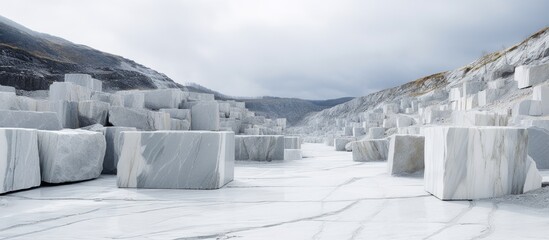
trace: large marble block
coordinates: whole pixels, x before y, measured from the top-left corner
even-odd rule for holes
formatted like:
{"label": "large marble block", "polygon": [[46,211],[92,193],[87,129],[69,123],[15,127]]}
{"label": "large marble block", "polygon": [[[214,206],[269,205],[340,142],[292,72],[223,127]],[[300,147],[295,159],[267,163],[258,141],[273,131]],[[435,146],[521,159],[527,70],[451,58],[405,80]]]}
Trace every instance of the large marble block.
{"label": "large marble block", "polygon": [[107,103],[111,105],[112,106],[118,106],[123,107],[124,105],[124,99],[122,95],[118,94],[113,94],[104,92],[100,92],[96,91],[92,93],[91,100],[99,101]]}
{"label": "large marble block", "polygon": [[549,63],[539,64],[541,65],[531,66],[518,66],[515,70],[515,79],[518,83],[518,88],[520,89],[530,87],[545,81],[549,79]]}
{"label": "large marble block", "polygon": [[16,96],[15,92],[0,92],[0,110],[12,110],[15,104],[16,100]]}
{"label": "large marble block", "polygon": [[239,133],[240,129],[242,124],[240,120],[232,119],[220,119],[220,128],[228,129],[225,131],[232,131],[236,133]]}
{"label": "large marble block", "polygon": [[424,129],[425,139],[425,190],[443,200],[465,200],[494,197],[510,194],[520,194],[524,192],[525,186],[536,186],[541,187],[541,177],[538,182],[530,182],[526,179],[537,181],[536,178],[528,175],[537,173],[530,171],[531,164],[536,164],[527,158],[528,133],[526,129],[507,127],[476,127],[472,128],[458,127],[437,126]]}
{"label": "large marble block", "polygon": [[190,122],[187,120],[173,119],[173,118],[171,119],[170,130],[181,130],[186,131],[190,130],[190,126],[191,126]]}
{"label": "large marble block", "polygon": [[90,100],[91,98],[92,90],[69,82],[54,82],[49,89],[49,99],[53,101],[58,100],[63,100],[76,102]]}
{"label": "large marble block", "polygon": [[79,119],[78,102],[74,102],[63,100],[52,101],[48,100],[37,101],[37,111],[42,112],[54,112],[57,116],[60,121],[63,128],[79,128]]}
{"label": "large marble block", "polygon": [[533,126],[528,128],[528,154],[535,162],[538,169],[549,169],[549,130]]}
{"label": "large marble block", "polygon": [[542,115],[549,115],[549,85],[538,85],[540,86],[535,86],[533,89],[532,100],[539,101],[541,102],[541,109]]}
{"label": "large marble block", "polygon": [[219,112],[223,113],[228,114],[230,113],[231,105],[227,102],[218,101],[219,107]]}
{"label": "large marble block", "polygon": [[191,101],[214,101],[215,99],[215,98],[214,94],[203,93],[189,92],[188,93],[188,100]]}
{"label": "large marble block", "polygon": [[468,81],[463,83],[463,97],[467,97],[471,95],[475,94],[482,90],[484,87],[484,83],[479,81]]}
{"label": "large marble block", "polygon": [[16,129],[2,128],[0,131],[0,194],[39,186],[41,182],[40,175],[40,164],[39,160],[37,135],[36,130],[26,129]]}
{"label": "large marble block", "polygon": [[135,109],[120,107],[110,107],[108,120],[113,126],[128,127],[134,127],[140,130],[154,131],[155,130],[171,130],[171,119],[169,113],[159,112],[155,112],[142,109]]}
{"label": "large marble block", "polygon": [[479,92],[477,96],[478,96],[478,106],[485,106],[489,104],[494,103],[496,99],[498,99],[502,93],[503,92],[499,89],[486,89],[484,90]]}
{"label": "large marble block", "polygon": [[108,103],[97,101],[89,100],[91,101],[82,101],[78,103],[78,109],[79,123],[80,127],[88,126],[90,125],[97,124],[106,125],[107,119],[108,114],[110,105]]}
{"label": "large marble block", "polygon": [[0,92],[10,92],[15,93],[16,91],[17,90],[13,87],[9,86],[4,86],[0,85]]}
{"label": "large marble block", "polygon": [[525,115],[534,116],[538,116],[542,115],[542,103],[541,101],[531,100],[522,100],[514,106],[513,111],[513,116]]}
{"label": "large marble block", "polygon": [[145,97],[143,92],[135,90],[131,90],[127,91],[120,91],[116,92],[116,95],[122,96],[124,107],[131,108],[141,109],[145,107]]}
{"label": "large marble block", "polygon": [[406,116],[399,116],[397,117],[396,118],[396,127],[401,128],[410,126],[414,124],[414,119],[410,117]]}
{"label": "large marble block", "polygon": [[347,151],[345,147],[349,143],[357,140],[356,138],[350,137],[337,137],[339,138],[334,138],[334,143],[335,151]]}
{"label": "large marble block", "polygon": [[145,107],[149,109],[156,110],[165,108],[170,109],[175,109],[179,108],[181,104],[186,98],[186,94],[179,89],[156,89],[150,90],[142,91],[144,95],[144,103]]}
{"label": "large marble block", "polygon": [[101,92],[102,90],[102,83],[100,80],[94,79],[89,75],[87,74],[65,74],[64,79],[65,82],[70,82],[95,91]]}
{"label": "large marble block", "polygon": [[385,128],[381,127],[371,127],[373,128],[369,128],[368,134],[368,138],[373,139],[377,139],[384,138],[385,136]]}
{"label": "large marble block", "polygon": [[160,131],[156,132],[122,132],[120,136],[120,156],[117,169],[118,187],[145,188],[188,189],[217,189],[222,187],[233,180],[234,176],[235,144],[234,133],[230,132],[180,131]]}
{"label": "large marble block", "polygon": [[391,137],[389,146],[388,159],[388,173],[393,175],[410,174],[424,170],[424,137],[416,135],[406,135],[396,134]]}
{"label": "large marble block", "polygon": [[280,135],[241,135],[239,136],[235,136],[235,160],[269,161],[276,160],[284,160],[284,136]]}
{"label": "large marble block", "polygon": [[28,111],[37,111],[37,100],[29,97],[21,96],[16,96],[15,100],[14,105],[12,108],[13,110]]}
{"label": "large marble block", "polygon": [[366,129],[362,127],[353,127],[353,132],[352,136],[354,137],[358,137],[362,136],[366,134]]}
{"label": "large marble block", "polygon": [[441,110],[435,109],[432,107],[427,107],[423,113],[422,117],[423,121],[423,123],[428,124],[442,123],[446,120],[450,118],[451,118],[452,111],[450,110]]}
{"label": "large marble block", "polygon": [[285,149],[284,152],[284,160],[301,160],[302,158],[302,153],[301,149]]}
{"label": "large marble block", "polygon": [[301,144],[300,137],[294,136],[285,136],[284,139],[285,149],[301,149]]}
{"label": "large marble block", "polygon": [[389,141],[386,139],[379,139],[377,140],[367,140],[357,141],[352,144],[352,153],[353,161],[361,162],[378,161],[383,161],[387,160],[388,156]]}
{"label": "large marble block", "polygon": [[58,130],[62,129],[60,121],[55,112],[42,112],[22,111],[0,110],[0,127],[9,128],[27,128],[45,130]]}
{"label": "large marble block", "polygon": [[186,120],[190,121],[191,119],[191,110],[189,109],[161,109],[158,111],[163,112],[170,114],[170,117],[175,119]]}
{"label": "large marble block", "polygon": [[501,114],[493,112],[468,111],[453,111],[452,114],[452,118],[454,125],[461,126],[508,126],[508,116],[504,114]]}
{"label": "large marble block", "polygon": [[101,133],[83,130],[64,130],[60,131],[38,131],[38,145],[40,160],[41,177],[43,182],[54,183],[59,183],[79,181],[97,178],[101,174],[106,148],[106,142],[105,137]]}
{"label": "large marble block", "polygon": [[449,99],[449,101],[458,101],[463,97],[462,94],[462,88],[460,87],[450,88]]}
{"label": "large marble block", "polygon": [[193,106],[192,105],[191,112],[191,130],[200,130],[215,131],[219,130],[219,124],[220,120],[219,115],[219,106],[217,102],[213,101],[207,101],[203,102],[199,102]]}
{"label": "large marble block", "polygon": [[132,127],[106,127],[104,130],[104,134],[106,142],[106,146],[105,157],[104,157],[102,173],[105,174],[116,174],[117,170],[117,165],[119,160],[120,150],[120,136],[121,132],[128,131],[137,131],[137,129]]}

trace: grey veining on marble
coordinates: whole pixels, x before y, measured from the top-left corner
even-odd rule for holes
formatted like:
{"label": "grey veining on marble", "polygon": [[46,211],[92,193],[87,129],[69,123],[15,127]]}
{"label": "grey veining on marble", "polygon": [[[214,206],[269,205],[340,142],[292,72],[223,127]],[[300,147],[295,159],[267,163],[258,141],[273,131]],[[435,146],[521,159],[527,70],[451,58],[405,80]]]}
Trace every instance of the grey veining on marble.
{"label": "grey veining on marble", "polygon": [[295,136],[285,136],[284,139],[285,145],[285,149],[300,149],[301,147],[301,141],[299,137]]}
{"label": "grey veining on marble", "polygon": [[55,112],[60,121],[63,128],[79,128],[79,120],[78,103],[64,100],[56,100],[54,101],[48,100],[37,101],[37,111],[44,112]]}
{"label": "grey veining on marble", "polygon": [[353,142],[352,147],[352,151],[353,161],[361,162],[378,161],[386,161],[388,156],[389,145],[389,141],[386,139],[378,139],[376,140],[365,140]]}
{"label": "grey veining on marble", "polygon": [[240,135],[235,137],[235,160],[269,161],[276,160],[284,160],[284,136],[280,135]]}
{"label": "grey veining on marble", "polygon": [[65,82],[69,82],[89,89],[95,91],[101,92],[102,90],[102,81],[92,78],[90,75],[86,74],[74,73],[72,74],[65,74],[64,79]]}
{"label": "grey veining on marble", "polygon": [[118,186],[126,188],[207,189],[218,189],[234,179],[234,162],[235,158],[234,139],[234,133],[230,132],[182,131],[157,131],[155,132],[122,132],[120,136],[120,154],[117,169]]}
{"label": "grey veining on marble", "polygon": [[64,130],[60,131],[38,131],[38,147],[40,159],[40,165],[42,181],[50,183],[60,183],[86,180],[96,178],[101,174],[106,147],[106,142],[104,137],[101,133],[83,130]]}
{"label": "grey veining on marble", "polygon": [[82,101],[78,103],[79,123],[80,127],[96,124],[106,125],[107,118],[109,110],[110,104],[104,102],[89,100],[91,101]]}
{"label": "grey veining on marble", "polygon": [[[537,171],[531,172],[530,167],[534,162],[527,157],[528,134],[526,129],[509,127],[473,127],[469,128],[459,127],[446,127],[438,126],[425,129],[425,190],[443,200],[461,200],[485,198],[502,196],[508,194],[520,194],[524,192],[525,185],[541,187],[541,177],[531,176],[527,175],[540,175]],[[538,182],[528,182],[527,179]]]}
{"label": "grey veining on marble", "polygon": [[0,128],[0,193],[4,193],[39,186],[40,184],[40,167],[38,149],[37,135],[36,130],[26,129],[18,129]]}
{"label": "grey veining on marble", "polygon": [[111,107],[109,110],[109,116],[108,120],[113,126],[128,127],[134,127],[141,130],[171,130],[171,119],[169,114],[164,112],[158,112],[150,111],[143,109],[137,109],[121,107]]}
{"label": "grey veining on marble", "polygon": [[132,127],[104,127],[104,133],[106,142],[106,146],[105,157],[104,157],[102,173],[105,174],[116,174],[117,170],[117,165],[119,160],[120,148],[120,133],[124,131],[137,131],[137,129]]}
{"label": "grey veining on marble", "polygon": [[58,130],[62,129],[60,121],[56,113],[52,112],[44,112],[22,111],[0,110],[0,127],[7,128],[25,128],[45,130]]}

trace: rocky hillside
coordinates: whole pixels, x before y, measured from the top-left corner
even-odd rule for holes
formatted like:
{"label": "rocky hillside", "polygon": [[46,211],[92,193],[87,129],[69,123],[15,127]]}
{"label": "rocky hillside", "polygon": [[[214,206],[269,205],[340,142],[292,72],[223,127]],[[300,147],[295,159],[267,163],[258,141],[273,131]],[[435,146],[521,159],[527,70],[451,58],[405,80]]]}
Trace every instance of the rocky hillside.
{"label": "rocky hillside", "polygon": [[[383,104],[397,101],[403,98],[414,97],[425,103],[435,99],[439,101],[437,104],[447,103],[449,89],[466,81],[480,81],[485,82],[499,78],[512,78],[515,66],[541,63],[549,61],[549,28],[545,28],[534,34],[522,42],[504,50],[486,55],[469,64],[454,70],[438,73],[415,80],[400,86],[384,90],[365,96],[356,98],[350,101],[319,112],[310,114],[290,130],[295,133],[310,135],[322,135],[329,132],[334,132],[338,130],[335,123],[336,119],[340,118],[353,121],[359,113],[378,108]],[[518,90],[516,86],[506,88],[510,91],[494,104],[486,108],[508,108],[515,99],[528,94],[529,89]],[[515,84],[510,80],[508,84]]]}
{"label": "rocky hillside", "polygon": [[180,86],[165,75],[148,68],[135,62],[122,57],[102,52],[83,45],[79,45],[57,37],[33,31],[5,18],[0,16],[0,85],[10,85],[22,90],[45,90],[53,81],[62,81],[64,73],[86,73],[104,81],[104,87],[108,90],[131,89],[137,88],[142,89],[174,87]]}

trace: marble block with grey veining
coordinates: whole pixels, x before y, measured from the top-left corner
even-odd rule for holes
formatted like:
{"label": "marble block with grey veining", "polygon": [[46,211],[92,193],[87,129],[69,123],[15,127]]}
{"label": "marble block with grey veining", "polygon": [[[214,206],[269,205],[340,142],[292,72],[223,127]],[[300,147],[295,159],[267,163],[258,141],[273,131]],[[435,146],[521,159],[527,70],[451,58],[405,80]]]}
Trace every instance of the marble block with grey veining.
{"label": "marble block with grey veining", "polygon": [[536,163],[527,157],[528,135],[527,130],[523,128],[505,127],[458,127],[436,126],[424,129],[425,139],[425,190],[443,200],[464,200],[497,197],[509,194],[522,194],[526,191],[541,187],[541,179],[537,170],[533,171],[532,167]]}
{"label": "marble block with grey veining", "polygon": [[42,181],[50,183],[60,183],[86,180],[96,178],[101,174],[106,147],[105,137],[101,133],[83,130],[63,130],[61,131],[38,131],[38,146],[40,158],[40,165]]}
{"label": "marble block with grey veining", "polygon": [[144,106],[149,109],[156,110],[165,108],[172,109],[176,109],[180,107],[181,103],[187,99],[187,93],[182,92],[180,89],[156,89],[152,90],[148,90],[142,91],[144,95]]}
{"label": "marble block with grey veining", "polygon": [[388,173],[393,175],[410,174],[424,170],[424,136],[412,135],[394,134],[390,139],[388,158]]}
{"label": "marble block with grey veining", "polygon": [[0,110],[0,127],[9,128],[27,128],[45,130],[59,130],[63,128],[55,112],[44,112],[22,111]]}
{"label": "marble block with grey veining", "polygon": [[49,89],[49,99],[53,101],[58,100],[63,100],[76,102],[90,100],[91,98],[92,90],[70,82],[54,82]]}
{"label": "marble block with grey veining", "polygon": [[301,149],[301,142],[299,137],[295,136],[286,136],[284,137],[285,149]]}
{"label": "marble block with grey veining", "polygon": [[165,112],[169,114],[171,118],[182,120],[188,120],[190,123],[191,117],[191,110],[189,109],[159,109],[160,112]]}
{"label": "marble block with grey veining", "polygon": [[387,160],[389,143],[387,139],[380,139],[376,140],[367,140],[357,141],[352,144],[352,153],[353,161],[361,162],[376,161],[383,161]]}
{"label": "marble block with grey veining", "polygon": [[64,79],[65,82],[70,82],[92,90],[95,91],[101,92],[102,90],[102,81],[92,78],[90,75],[86,74],[65,74]]}
{"label": "marble block with grey veining", "polygon": [[302,158],[302,150],[300,149],[285,149],[284,152],[284,160],[301,160]]}
{"label": "marble block with grey veining", "polygon": [[18,129],[2,128],[0,131],[0,193],[4,193],[39,186],[41,182],[40,177],[40,165],[38,152],[37,135],[36,130],[26,129]]}
{"label": "marble block with grey veining", "polygon": [[284,136],[280,135],[241,135],[239,136],[235,136],[235,160],[269,161],[276,160],[284,160]]}
{"label": "marble block with grey veining", "polygon": [[536,163],[537,169],[549,169],[549,130],[533,126],[528,128],[528,154]]}
{"label": "marble block with grey veining", "polygon": [[103,163],[103,167],[102,174],[116,174],[117,170],[117,165],[119,160],[120,148],[120,133],[124,131],[137,131],[137,129],[132,127],[105,127],[103,132],[104,132],[106,143],[106,148],[105,155]]}
{"label": "marble block with grey veining", "polygon": [[202,102],[198,102],[191,107],[191,130],[218,131],[220,126],[219,107],[218,103],[214,101],[206,101]]}
{"label": "marble block with grey veining", "polygon": [[113,126],[128,127],[134,127],[141,130],[171,130],[171,119],[169,114],[164,112],[158,112],[150,111],[143,109],[136,109],[121,107],[111,107],[109,110],[109,115],[108,120]]}
{"label": "marble block with grey veining", "polygon": [[114,94],[121,96],[123,100],[123,106],[127,108],[141,109],[144,108],[145,104],[145,100],[144,93],[140,91],[134,90],[128,90],[124,91],[119,91]]}
{"label": "marble block with grey veining", "polygon": [[79,126],[81,127],[96,124],[106,125],[107,118],[109,110],[110,104],[104,102],[91,100],[89,101],[82,101],[78,103]]}
{"label": "marble block with grey veining", "polygon": [[234,133],[230,132],[182,131],[157,131],[155,132],[122,132],[120,136],[120,153],[117,171],[118,187],[143,188],[188,189],[219,189],[234,179],[234,162],[235,158]]}
{"label": "marble block with grey veining", "polygon": [[347,147],[345,146],[351,142],[356,141],[357,139],[353,137],[337,137],[339,138],[334,138],[334,146],[336,151],[347,151],[345,147]]}
{"label": "marble block with grey veining", "polygon": [[60,121],[63,128],[79,128],[78,107],[78,103],[64,100],[57,100],[53,101],[47,100],[42,100],[37,102],[37,111],[44,112],[55,112]]}

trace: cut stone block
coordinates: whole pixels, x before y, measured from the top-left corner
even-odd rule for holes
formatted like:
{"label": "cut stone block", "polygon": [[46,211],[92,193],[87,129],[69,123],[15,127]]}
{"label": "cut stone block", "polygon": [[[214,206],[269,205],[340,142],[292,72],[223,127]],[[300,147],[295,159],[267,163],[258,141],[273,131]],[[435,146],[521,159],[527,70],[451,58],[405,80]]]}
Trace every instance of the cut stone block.
{"label": "cut stone block", "polygon": [[356,141],[356,138],[348,137],[342,137],[338,138],[334,138],[334,146],[336,151],[347,151],[345,147],[346,147],[347,144],[353,141]]}
{"label": "cut stone block", "polygon": [[302,158],[302,153],[301,149],[285,149],[284,152],[284,160],[301,160]]}
{"label": "cut stone block", "polygon": [[206,102],[199,102],[191,108],[191,118],[192,116],[191,125],[191,129],[196,130],[219,131],[219,124],[220,120],[219,115],[219,107],[217,102],[213,101],[208,101]]}
{"label": "cut stone block", "polygon": [[257,128],[248,128],[244,130],[244,134],[247,135],[258,135],[260,134],[260,130]]}
{"label": "cut stone block", "polygon": [[228,130],[225,131],[232,131],[236,133],[239,133],[241,126],[242,125],[240,120],[232,119],[220,119],[220,128],[224,128]]}
{"label": "cut stone block", "polygon": [[107,103],[111,105],[112,106],[118,106],[123,107],[124,105],[124,100],[123,96],[118,94],[114,94],[103,92],[97,92],[97,91],[92,93],[91,100],[99,101]]}
{"label": "cut stone block", "polygon": [[41,182],[40,175],[40,164],[39,160],[37,135],[36,130],[24,129],[14,129],[4,128],[0,130],[0,193],[3,193],[20,190],[39,186]]}
{"label": "cut stone block", "polygon": [[73,102],[61,100],[55,101],[46,100],[42,100],[37,102],[37,111],[42,112],[54,112],[57,116],[60,121],[63,128],[79,128],[79,119],[78,104],[77,102]]}
{"label": "cut stone block", "polygon": [[226,114],[230,113],[231,104],[230,106],[230,104],[226,102],[218,101],[219,107],[219,111],[223,113],[227,113]]}
{"label": "cut stone block", "polygon": [[370,127],[368,134],[368,138],[373,139],[377,139],[384,138],[385,136],[385,128],[381,127],[372,127],[371,129]]}
{"label": "cut stone block", "polygon": [[159,112],[155,112],[142,109],[133,109],[121,107],[111,107],[109,110],[109,116],[108,120],[113,126],[126,127],[134,127],[140,130],[171,130],[171,119],[169,113]]}
{"label": "cut stone block", "polygon": [[450,89],[449,97],[449,101],[458,101],[463,97],[462,94],[462,88],[458,87],[455,87]]}
{"label": "cut stone block", "polygon": [[541,101],[529,100],[522,100],[522,101],[516,104],[513,109],[513,116],[525,115],[534,116],[538,116],[542,115],[542,103]]}
{"label": "cut stone block", "polygon": [[145,100],[144,93],[140,91],[132,90],[128,91],[120,91],[116,92],[116,95],[118,95],[122,97],[124,105],[124,107],[131,108],[141,109],[145,107]]}
{"label": "cut stone block", "polygon": [[200,93],[192,92],[188,92],[188,100],[191,101],[214,101],[215,99],[215,98],[214,94]]}
{"label": "cut stone block", "polygon": [[472,94],[466,98],[466,104],[465,108],[466,110],[470,110],[478,107],[479,106],[478,95],[479,94]]}
{"label": "cut stone block", "polygon": [[28,111],[37,111],[37,103],[38,101],[32,98],[23,96],[16,96],[14,104],[12,107],[13,110]]}
{"label": "cut stone block", "polygon": [[396,119],[396,127],[401,128],[410,126],[414,124],[414,119],[410,117],[404,116],[398,116]]}
{"label": "cut stone block", "polygon": [[104,133],[106,141],[106,150],[104,159],[103,163],[103,167],[102,174],[116,174],[117,170],[117,166],[119,159],[121,143],[120,142],[120,133],[124,131],[137,131],[137,129],[132,127],[107,127],[104,129]]}
{"label": "cut stone block", "polygon": [[69,82],[54,82],[49,89],[49,98],[51,101],[62,100],[77,102],[82,101],[90,100],[91,96],[92,90]]}
{"label": "cut stone block", "polygon": [[17,90],[13,87],[9,86],[4,86],[0,85],[0,92],[10,92],[15,93],[16,91]]}
{"label": "cut stone block", "polygon": [[480,91],[478,94],[478,106],[485,106],[489,104],[493,103],[501,96],[502,92],[501,90],[497,89],[485,89],[487,90]]}
{"label": "cut stone block", "polygon": [[191,110],[189,109],[161,109],[158,111],[163,112],[165,112],[169,114],[171,118],[190,121],[191,119]]}
{"label": "cut stone block", "polygon": [[22,111],[0,110],[0,127],[7,128],[27,128],[45,130],[58,130],[62,129],[61,124],[57,116],[54,112],[40,112]]}
{"label": "cut stone block", "polygon": [[300,138],[295,136],[285,136],[284,139],[285,149],[301,149],[301,145]]}
{"label": "cut stone block", "polygon": [[50,183],[59,183],[80,181],[97,178],[101,174],[106,148],[106,140],[102,133],[82,130],[63,130],[61,131],[38,131],[38,145],[40,160],[40,165],[42,181]]}
{"label": "cut stone block", "polygon": [[235,152],[236,160],[270,161],[275,160],[284,160],[284,136],[278,135],[242,135],[240,136],[235,136]]}
{"label": "cut stone block", "polygon": [[463,97],[467,97],[477,93],[482,90],[483,90],[484,86],[484,83],[479,81],[469,81],[463,83]]}
{"label": "cut stone block", "polygon": [[451,118],[452,111],[450,110],[440,110],[434,109],[431,107],[427,107],[423,113],[422,118],[423,119],[423,123],[428,124],[442,123],[446,120]]}
{"label": "cut stone block", "polygon": [[539,65],[535,66],[518,66],[515,70],[515,76],[514,74],[515,79],[518,83],[518,88],[521,89],[536,85],[549,79],[549,63]]}
{"label": "cut stone block", "polygon": [[534,86],[533,91],[532,100],[539,101],[541,102],[541,105],[542,115],[549,115],[549,85],[542,85],[538,86]]}
{"label": "cut stone block", "polygon": [[120,133],[120,155],[117,170],[118,187],[127,188],[151,188],[174,189],[217,189],[222,187],[233,180],[234,176],[235,145],[233,132],[179,131],[135,132],[127,132]]}
{"label": "cut stone block", "polygon": [[420,171],[424,170],[424,136],[404,135],[396,134],[391,137],[389,146],[388,159],[388,173],[393,175],[410,174]]}
{"label": "cut stone block", "polygon": [[395,114],[399,113],[399,105],[394,103],[388,103],[384,105],[383,106],[383,113],[386,114]]}
{"label": "cut stone block", "polygon": [[64,79],[65,82],[70,82],[95,91],[101,92],[102,90],[102,83],[100,80],[94,79],[89,75],[87,74],[65,74]]}
{"label": "cut stone block", "polygon": [[364,135],[366,134],[365,130],[366,132],[365,128],[361,127],[353,127],[353,132],[352,136],[355,137],[359,137]]}
{"label": "cut stone block", "polygon": [[353,161],[361,162],[378,161],[383,161],[387,160],[388,154],[389,142],[385,139],[379,139],[377,140],[369,140],[357,141],[352,144],[352,153]]}
{"label": "cut stone block", "polygon": [[107,119],[108,114],[110,105],[108,103],[97,101],[82,101],[78,103],[79,123],[80,127],[88,126],[90,125],[97,124],[106,125]]}
{"label": "cut stone block", "polygon": [[173,119],[172,117],[170,126],[171,130],[181,130],[186,131],[190,130],[190,125],[191,125],[189,121],[185,120]]}
{"label": "cut stone block", "polygon": [[535,127],[528,127],[528,154],[535,162],[538,169],[549,169],[549,130],[541,128]]}
{"label": "cut stone block", "polygon": [[528,133],[526,129],[507,127],[482,127],[468,128],[437,126],[424,129],[425,139],[425,190],[442,200],[468,200],[503,196],[507,194],[523,194],[526,185],[530,189],[534,186],[541,187],[541,178],[536,182],[530,182],[526,179],[537,181],[535,177],[529,175],[537,173],[530,170],[531,164],[536,164],[527,158]]}
{"label": "cut stone block", "polygon": [[343,127],[343,130],[344,136],[351,136],[353,135],[352,130],[354,128],[350,127]]}
{"label": "cut stone block", "polygon": [[503,65],[497,69],[491,72],[491,79],[494,80],[499,78],[503,78],[513,74],[515,70],[515,67],[511,65],[507,64],[505,64]]}
{"label": "cut stone block", "polygon": [[150,90],[142,91],[144,95],[144,106],[149,109],[156,110],[166,108],[171,109],[175,109],[179,108],[182,102],[186,100],[186,94],[179,89],[156,89]]}
{"label": "cut stone block", "polygon": [[12,110],[16,103],[16,96],[15,92],[0,92],[0,110]]}
{"label": "cut stone block", "polygon": [[454,125],[459,126],[508,126],[508,116],[506,115],[496,113],[492,112],[467,111],[453,111],[452,114],[452,118]]}

